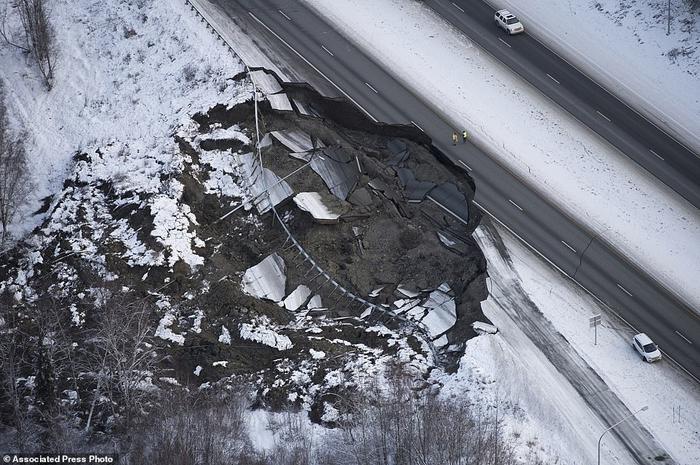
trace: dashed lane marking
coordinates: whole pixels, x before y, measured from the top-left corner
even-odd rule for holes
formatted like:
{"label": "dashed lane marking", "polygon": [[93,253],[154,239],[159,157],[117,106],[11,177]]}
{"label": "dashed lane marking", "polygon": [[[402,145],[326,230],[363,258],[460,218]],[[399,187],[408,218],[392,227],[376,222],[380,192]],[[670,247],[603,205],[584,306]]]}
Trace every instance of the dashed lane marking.
{"label": "dashed lane marking", "polygon": [[599,111],[596,110],[596,113],[609,122],[611,122],[610,118],[609,118],[605,115]]}
{"label": "dashed lane marking", "polygon": [[621,285],[618,283],[616,283],[617,287],[620,289],[629,296],[632,297],[633,295]]}
{"label": "dashed lane marking", "polygon": [[365,81],[365,85],[368,87],[374,92],[378,94],[378,91],[368,83],[366,82]]}
{"label": "dashed lane marking", "polygon": [[422,127],[421,127],[416,123],[412,120],[411,119],[411,124],[412,124],[421,131],[425,133],[425,132]]}
{"label": "dashed lane marking", "polygon": [[467,170],[472,171],[474,170],[471,167],[461,160],[458,160],[458,162],[464,166]]}
{"label": "dashed lane marking", "polygon": [[566,242],[562,240],[560,242],[574,253],[576,254],[577,253],[575,249],[570,245]]}
{"label": "dashed lane marking", "polygon": [[665,159],[653,150],[651,149],[649,149],[650,152],[661,160],[664,161],[665,161]]}
{"label": "dashed lane marking", "polygon": [[511,48],[511,45],[507,42],[506,41],[499,37],[499,41],[500,41],[504,44],[510,48]]}
{"label": "dashed lane marking", "polygon": [[507,200],[519,210],[522,212],[523,211],[524,211],[519,205],[510,199]]}
{"label": "dashed lane marking", "polygon": [[[634,326],[608,304],[585,286],[570,275],[541,252],[482,205],[473,199],[473,204],[502,226],[511,234],[527,246],[532,252],[536,254],[558,271],[577,285],[589,295],[633,330],[638,333],[640,329]],[[666,352],[661,350],[665,357],[676,365],[680,369],[698,383],[700,384],[700,380],[687,369]]]}
{"label": "dashed lane marking", "polygon": [[453,2],[451,2],[453,6],[459,10],[463,13],[466,11],[459,6]]}
{"label": "dashed lane marking", "polygon": [[322,49],[327,52],[330,56],[334,56],[334,54],[328,49],[323,45],[321,45]]}
{"label": "dashed lane marking", "polygon": [[371,119],[375,122],[379,120],[376,118],[333,81],[325,74],[315,66],[299,52],[286,41],[278,34],[250,11],[247,13],[256,21],[260,24],[291,50],[320,75],[325,79],[361,110]]}
{"label": "dashed lane marking", "polygon": [[676,329],[675,333],[687,342],[687,343],[692,345],[692,342],[682,334],[678,331]]}
{"label": "dashed lane marking", "polygon": [[287,15],[281,10],[278,10],[279,13],[288,20],[291,21],[291,18]]}
{"label": "dashed lane marking", "polygon": [[546,75],[552,80],[556,83],[559,84],[561,83],[555,78],[548,73]]}

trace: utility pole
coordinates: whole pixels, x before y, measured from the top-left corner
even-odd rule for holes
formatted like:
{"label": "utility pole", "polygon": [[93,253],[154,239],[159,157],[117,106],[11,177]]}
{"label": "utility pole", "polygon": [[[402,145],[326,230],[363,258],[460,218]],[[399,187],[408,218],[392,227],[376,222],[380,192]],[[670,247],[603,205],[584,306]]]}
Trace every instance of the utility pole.
{"label": "utility pole", "polygon": [[670,35],[671,14],[671,0],[668,0],[667,17],[667,35]]}

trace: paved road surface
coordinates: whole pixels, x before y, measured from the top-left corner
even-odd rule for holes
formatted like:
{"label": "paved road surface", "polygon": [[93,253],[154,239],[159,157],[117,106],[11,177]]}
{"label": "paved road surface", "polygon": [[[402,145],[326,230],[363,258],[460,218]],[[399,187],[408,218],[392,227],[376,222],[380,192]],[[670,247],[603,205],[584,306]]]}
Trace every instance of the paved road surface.
{"label": "paved road surface", "polygon": [[287,50],[288,59],[309,63],[356,103],[379,121],[415,124],[433,138],[435,146],[445,153],[475,179],[477,189],[475,202],[486,212],[496,218],[553,264],[576,280],[638,330],[648,333],[660,346],[662,350],[696,378],[700,378],[699,355],[697,348],[700,343],[700,320],[695,313],[645,274],[534,192],[476,147],[468,143],[452,146],[450,136],[455,125],[446,120],[435,104],[423,100],[406,89],[381,67],[370,59],[323,20],[295,0],[217,0],[228,14],[251,33],[269,36],[271,43],[277,40],[296,51]]}
{"label": "paved road surface", "polygon": [[[502,282],[493,281],[491,291],[494,302],[547,358],[555,368],[572,386],[592,411],[596,412],[604,425],[611,425],[631,414],[629,409],[577,352],[542,313],[522,288],[519,280],[505,277]],[[663,463],[669,465],[676,462],[668,458],[662,462],[656,462],[655,457],[668,456],[663,448],[637,418],[633,417],[617,427],[614,432],[640,464]],[[486,226],[482,231],[488,239],[496,244],[505,261],[508,262],[507,249],[502,243],[497,228]],[[643,404],[629,406],[635,410],[641,408]],[[630,458],[618,457],[623,463]],[[648,417],[649,412],[640,414]],[[518,276],[513,270],[512,276]],[[605,444],[601,450],[607,450]]]}
{"label": "paved road surface", "polygon": [[482,0],[425,0],[425,3],[463,32],[468,37],[622,152],[693,204],[696,208],[700,208],[700,157],[643,117],[526,33],[511,37],[494,24],[494,9]]}
{"label": "paved road surface", "polygon": [[[327,94],[344,94],[375,119],[387,122],[415,124],[433,138],[434,144],[475,179],[477,188],[476,201],[479,206],[516,234],[555,266],[575,279],[637,329],[647,332],[672,357],[697,379],[700,375],[697,346],[700,342],[700,321],[694,312],[676,299],[646,275],[593,236],[573,219],[566,216],[470,143],[453,146],[449,140],[455,124],[445,119],[438,106],[407,90],[379,65],[370,59],[323,20],[294,0],[214,0],[223,8],[233,21],[256,38],[256,43],[309,73],[309,81],[321,88]],[[644,455],[637,451],[639,463],[650,463]],[[636,446],[620,436],[627,446],[634,450]]]}

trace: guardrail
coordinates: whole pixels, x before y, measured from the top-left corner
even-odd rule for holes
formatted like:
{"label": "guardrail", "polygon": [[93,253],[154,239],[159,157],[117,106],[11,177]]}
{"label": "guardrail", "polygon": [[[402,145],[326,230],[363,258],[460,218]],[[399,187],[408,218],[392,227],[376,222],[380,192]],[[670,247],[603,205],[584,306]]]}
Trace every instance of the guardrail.
{"label": "guardrail", "polygon": [[[287,236],[287,241],[291,241],[293,245],[318,274],[314,279],[322,275],[327,280],[322,287],[329,283],[334,286],[332,293],[340,290],[340,295],[345,297],[354,303],[358,303],[365,307],[411,326],[420,334],[429,347],[434,363],[439,364],[438,352],[431,339],[427,327],[420,322],[406,318],[402,315],[397,314],[389,309],[370,302],[352,292],[343,286],[319,265],[294,236],[288,226],[283,220],[269,197],[269,190],[263,185],[263,190],[267,196],[274,216],[282,227]],[[190,8],[212,32],[229,50],[233,55],[237,57],[235,50],[217,30],[198,6],[191,0],[185,0],[185,4],[190,6]],[[254,99],[256,130],[257,169],[264,170],[260,145],[260,134],[258,116],[258,89],[254,82],[249,78],[254,90]],[[245,187],[248,192],[252,192],[249,184],[249,179],[245,178],[246,185]],[[245,64],[246,71],[250,77],[250,68]],[[261,176],[263,184],[265,178]]]}

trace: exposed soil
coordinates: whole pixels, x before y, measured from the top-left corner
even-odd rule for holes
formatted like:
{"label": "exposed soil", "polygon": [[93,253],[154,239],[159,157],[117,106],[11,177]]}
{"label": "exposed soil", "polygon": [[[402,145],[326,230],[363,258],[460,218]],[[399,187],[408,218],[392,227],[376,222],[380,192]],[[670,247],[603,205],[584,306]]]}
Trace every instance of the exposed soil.
{"label": "exposed soil", "polygon": [[[100,288],[141,298],[166,300],[175,320],[169,329],[186,337],[183,345],[162,342],[163,372],[187,386],[244,379],[258,384],[261,401],[273,409],[293,405],[313,407],[317,417],[324,393],[352,386],[355,374],[379,367],[379,360],[395,359],[431,368],[430,359],[449,370],[455,368],[467,339],[474,335],[470,323],[484,319],[479,303],[486,298],[486,260],[470,236],[481,216],[473,205],[474,183],[463,171],[446,163],[424,134],[413,127],[375,124],[346,102],[324,98],[305,86],[287,86],[286,92],[318,113],[318,118],[272,110],[267,102],[260,105],[262,132],[298,128],[330,147],[338,148],[358,161],[363,170],[353,192],[343,204],[345,212],[337,224],[320,224],[289,200],[276,209],[303,248],[329,275],[349,291],[378,305],[390,305],[402,296],[396,291],[397,285],[425,294],[447,282],[457,305],[457,323],[447,334],[450,344],[436,354],[430,354],[412,326],[386,313],[360,319],[365,307],[349,299],[313,271],[270,212],[260,216],[243,209],[219,221],[241,199],[221,197],[204,189],[211,173],[201,161],[200,149],[224,158],[254,150],[239,140],[194,143],[195,137],[235,125],[251,135],[255,128],[253,103],[247,102],[229,108],[219,105],[206,114],[194,115],[199,131],[191,137],[175,136],[181,154],[188,160],[176,177],[183,189],[179,201],[188,206],[197,221],[196,234],[204,242],[195,249],[205,262],[196,268],[179,261],[173,266],[142,266],[125,261],[126,246],[107,240],[117,221],[126,220],[147,249],[158,253],[164,249],[153,237],[153,213],[146,207],[147,195],[114,195],[110,181],[94,186],[69,180],[51,215],[66,201],[76,202],[76,193],[96,188],[104,198],[106,217],[104,233],[81,226],[80,239],[105,260],[103,266],[84,254],[64,254],[77,239],[75,233],[56,231],[37,252],[38,239],[30,238],[7,257],[0,269],[0,297],[5,305],[21,309],[30,304],[12,300],[17,285],[19,269],[29,270],[26,285],[37,295],[59,298],[67,320],[71,303],[87,315],[85,324],[89,326],[96,301],[94,289]],[[325,309],[291,313],[276,303],[246,295],[240,286],[243,273],[273,252],[279,254],[286,264],[286,295],[303,283],[321,297]],[[399,165],[410,169],[418,180],[454,184],[469,204],[469,224],[462,223],[429,200],[408,202],[387,144],[398,139],[407,147],[410,156]],[[265,324],[291,341],[293,347],[283,351],[239,336],[239,326],[245,323]],[[287,149],[276,141],[263,150],[263,164],[281,177],[301,167],[305,163],[290,156]],[[308,167],[286,180],[295,192],[328,192],[328,186]],[[445,247],[436,233],[446,231],[461,241],[460,251]],[[326,376],[337,369],[345,379],[343,384],[331,383]],[[92,154],[77,154],[76,162],[91,164]],[[222,325],[229,329],[231,343],[221,343]],[[28,266],[26,257],[33,253],[42,257]],[[152,323],[156,326],[164,313],[155,310]],[[98,270],[100,265],[113,275],[108,281]],[[383,287],[376,298],[369,297],[373,290]],[[311,348],[324,356],[310,357]],[[165,191],[170,179],[162,178]]]}

